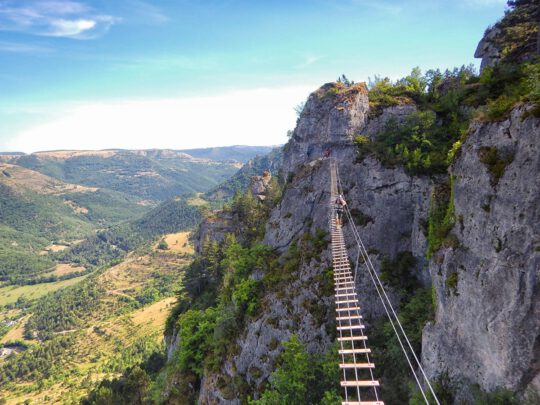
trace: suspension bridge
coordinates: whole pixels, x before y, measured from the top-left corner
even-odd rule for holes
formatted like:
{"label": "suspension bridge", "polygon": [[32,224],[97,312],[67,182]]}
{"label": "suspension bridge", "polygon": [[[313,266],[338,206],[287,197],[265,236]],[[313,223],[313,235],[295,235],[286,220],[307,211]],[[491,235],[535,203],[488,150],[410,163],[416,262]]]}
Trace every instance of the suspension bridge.
{"label": "suspension bridge", "polygon": [[[337,203],[338,199],[343,193],[338,166],[335,161],[330,160],[330,213],[329,224],[331,235],[331,246],[334,275],[337,339],[339,343],[340,369],[340,384],[343,390],[343,398],[342,405],[385,405],[379,393],[380,383],[375,377],[376,371],[369,346],[359,302],[356,281],[360,262],[362,263],[376,290],[419,389],[426,404],[441,405],[407,336],[363,243],[347,204],[341,207]],[[343,232],[342,219],[338,220],[336,214],[338,209],[342,209],[354,238],[357,250],[356,263],[353,273]]]}

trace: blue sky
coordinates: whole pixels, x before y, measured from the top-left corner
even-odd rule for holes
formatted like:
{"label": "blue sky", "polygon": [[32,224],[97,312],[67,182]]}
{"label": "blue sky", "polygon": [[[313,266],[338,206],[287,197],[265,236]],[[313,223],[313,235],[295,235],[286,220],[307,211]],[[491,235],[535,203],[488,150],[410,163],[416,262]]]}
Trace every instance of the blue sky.
{"label": "blue sky", "polygon": [[286,131],[294,126],[296,117],[293,108],[313,90],[343,73],[355,81],[364,81],[375,75],[399,78],[418,65],[423,69],[452,67],[477,62],[473,58],[474,50],[486,27],[504,15],[505,2],[500,0],[408,1],[326,0],[252,1],[216,0],[0,0],[0,150],[20,150],[29,151],[66,148],[180,148],[235,144],[276,144],[284,142]]}

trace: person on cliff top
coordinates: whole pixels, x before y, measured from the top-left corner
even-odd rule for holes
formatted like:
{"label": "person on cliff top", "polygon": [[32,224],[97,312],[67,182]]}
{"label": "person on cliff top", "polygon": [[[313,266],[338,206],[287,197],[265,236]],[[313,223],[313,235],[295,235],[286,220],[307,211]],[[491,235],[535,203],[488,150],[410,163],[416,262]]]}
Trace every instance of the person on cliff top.
{"label": "person on cliff top", "polygon": [[347,204],[345,200],[344,199],[342,194],[338,194],[340,195],[336,198],[335,204],[336,214],[336,224],[338,225],[342,225],[342,220],[344,209]]}

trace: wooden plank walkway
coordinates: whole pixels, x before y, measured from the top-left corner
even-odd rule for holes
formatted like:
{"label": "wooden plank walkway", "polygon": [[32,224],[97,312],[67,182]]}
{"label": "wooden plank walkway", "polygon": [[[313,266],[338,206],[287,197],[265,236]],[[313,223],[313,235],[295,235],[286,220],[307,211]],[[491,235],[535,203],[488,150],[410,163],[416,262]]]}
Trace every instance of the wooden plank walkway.
{"label": "wooden plank walkway", "polygon": [[337,191],[336,172],[335,166],[331,164],[331,198],[330,207],[331,213],[330,226],[331,230],[336,309],[337,339],[340,344],[339,348],[341,379],[340,384],[344,391],[344,400],[341,405],[384,405],[383,401],[379,400],[378,390],[379,381],[374,378],[373,370],[376,366],[370,359],[371,350],[367,347],[367,337],[364,333],[365,327],[362,323],[362,317],[357,296],[355,281],[351,268],[341,225],[336,223],[335,209],[334,204],[338,195]]}

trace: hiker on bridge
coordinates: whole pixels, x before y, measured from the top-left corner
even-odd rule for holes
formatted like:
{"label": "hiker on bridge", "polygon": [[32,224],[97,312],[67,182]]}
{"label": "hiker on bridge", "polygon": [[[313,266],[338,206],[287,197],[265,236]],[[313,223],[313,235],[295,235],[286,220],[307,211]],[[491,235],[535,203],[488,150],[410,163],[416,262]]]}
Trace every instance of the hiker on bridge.
{"label": "hiker on bridge", "polygon": [[342,225],[342,220],[344,209],[347,204],[345,200],[344,199],[342,194],[339,194],[335,201],[336,219],[336,225]]}

